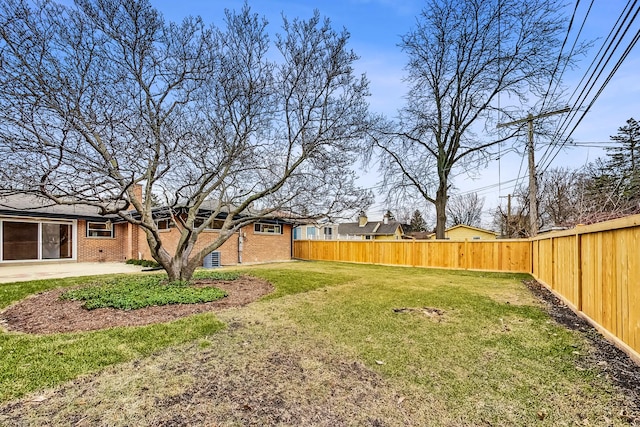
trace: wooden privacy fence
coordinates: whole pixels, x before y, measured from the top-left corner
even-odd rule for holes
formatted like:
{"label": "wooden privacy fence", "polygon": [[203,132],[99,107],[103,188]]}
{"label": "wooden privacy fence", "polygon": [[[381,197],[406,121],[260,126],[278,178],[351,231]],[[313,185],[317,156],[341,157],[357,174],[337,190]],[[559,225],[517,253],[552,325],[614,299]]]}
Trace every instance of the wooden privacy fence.
{"label": "wooden privacy fence", "polygon": [[319,260],[423,267],[518,272],[531,273],[531,242],[523,240],[462,241],[373,240],[295,240],[294,245],[294,259]]}
{"label": "wooden privacy fence", "polygon": [[613,341],[640,363],[640,214],[620,219],[587,226],[579,226],[574,229],[532,239],[532,252],[533,256],[532,275],[562,298],[567,305],[587,319],[608,338]]}
{"label": "wooden privacy fence", "polygon": [[640,363],[640,214],[620,219],[541,236],[531,239],[480,241],[413,241],[298,240],[294,241],[294,259],[336,261],[375,264],[456,269],[529,273],[551,290],[576,312],[587,319],[606,336]]}

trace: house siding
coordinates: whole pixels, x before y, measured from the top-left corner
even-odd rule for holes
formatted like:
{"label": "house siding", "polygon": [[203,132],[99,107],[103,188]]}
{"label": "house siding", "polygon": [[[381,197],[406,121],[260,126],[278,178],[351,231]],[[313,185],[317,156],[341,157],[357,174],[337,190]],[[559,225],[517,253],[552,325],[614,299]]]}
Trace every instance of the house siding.
{"label": "house siding", "polygon": [[[293,239],[302,240],[334,240],[338,238],[338,225],[333,224],[329,225],[301,225],[294,227],[297,231],[297,236]],[[325,234],[325,228],[331,228],[331,234]]]}
{"label": "house siding", "polygon": [[[243,241],[242,264],[291,260],[291,235],[292,229],[291,225],[284,224],[283,229],[283,234],[278,235],[254,233],[253,224],[242,228]],[[240,234],[236,233],[217,249],[220,253],[222,265],[235,265],[239,264],[238,242]],[[160,232],[163,243],[169,252],[174,252],[180,237],[180,232],[176,227],[169,230]],[[215,231],[204,231],[199,236],[194,251],[199,251],[214,241],[220,234]],[[152,259],[150,251],[146,242],[146,236],[141,229],[138,234],[140,253],[140,259]]]}
{"label": "house siding", "polygon": [[283,261],[291,259],[292,225],[283,225],[283,234],[276,235],[255,233],[252,226],[243,228],[245,235],[245,239],[243,247],[243,263],[259,263],[271,261]]}
{"label": "house siding", "polygon": [[402,238],[402,234],[401,229],[399,226],[392,235],[378,235],[374,236],[375,241],[376,240],[399,240]]}
{"label": "house siding", "polygon": [[78,241],[77,246],[77,262],[108,262],[125,261],[131,256],[128,252],[128,229],[127,224],[114,224],[114,238],[94,238],[86,236],[86,220],[78,220],[77,237]]}
{"label": "house siding", "polygon": [[463,227],[459,227],[452,229],[445,232],[445,237],[454,240],[463,240],[465,239],[472,240],[476,237],[480,237],[481,240],[495,240],[497,237],[495,233],[487,232],[480,230],[471,228]]}

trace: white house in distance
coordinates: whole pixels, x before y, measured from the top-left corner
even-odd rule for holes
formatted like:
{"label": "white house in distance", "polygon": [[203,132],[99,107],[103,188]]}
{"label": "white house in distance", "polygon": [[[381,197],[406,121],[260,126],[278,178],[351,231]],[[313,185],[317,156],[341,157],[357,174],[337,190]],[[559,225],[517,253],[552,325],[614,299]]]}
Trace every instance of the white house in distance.
{"label": "white house in distance", "polygon": [[296,226],[293,230],[293,236],[294,240],[334,240],[338,238],[338,225],[331,223],[310,223],[306,224],[301,224]]}

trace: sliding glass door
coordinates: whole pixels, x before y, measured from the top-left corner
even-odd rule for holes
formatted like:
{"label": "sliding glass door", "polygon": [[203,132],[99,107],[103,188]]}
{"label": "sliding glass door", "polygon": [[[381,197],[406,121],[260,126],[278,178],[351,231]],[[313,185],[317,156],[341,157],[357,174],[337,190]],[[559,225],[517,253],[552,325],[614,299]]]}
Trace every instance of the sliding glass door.
{"label": "sliding glass door", "polygon": [[2,261],[69,259],[73,257],[73,225],[69,223],[35,222],[2,220]]}
{"label": "sliding glass door", "polygon": [[41,223],[42,231],[42,238],[41,242],[42,248],[42,259],[67,259],[72,257],[72,242],[71,225],[67,224]]}

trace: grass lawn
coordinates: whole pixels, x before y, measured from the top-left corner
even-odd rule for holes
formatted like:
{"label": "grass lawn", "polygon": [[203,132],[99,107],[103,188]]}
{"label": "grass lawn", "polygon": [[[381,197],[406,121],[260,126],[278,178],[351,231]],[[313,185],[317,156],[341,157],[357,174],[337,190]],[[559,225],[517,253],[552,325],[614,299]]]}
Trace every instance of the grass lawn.
{"label": "grass lawn", "polygon": [[[111,425],[205,424],[222,425],[411,425],[455,426],[462,425],[624,425],[629,420],[619,415],[628,410],[623,399],[599,370],[578,368],[576,361],[589,351],[583,338],[554,324],[520,281],[525,276],[316,262],[298,262],[236,269],[272,281],[277,291],[254,304],[214,315],[199,315],[162,325],[43,337],[0,333],[0,399],[7,401],[33,391],[22,400],[0,407],[0,424],[18,419],[26,425],[63,424],[75,419]],[[53,286],[79,284],[79,279],[0,286],[0,307],[34,292]]]}

